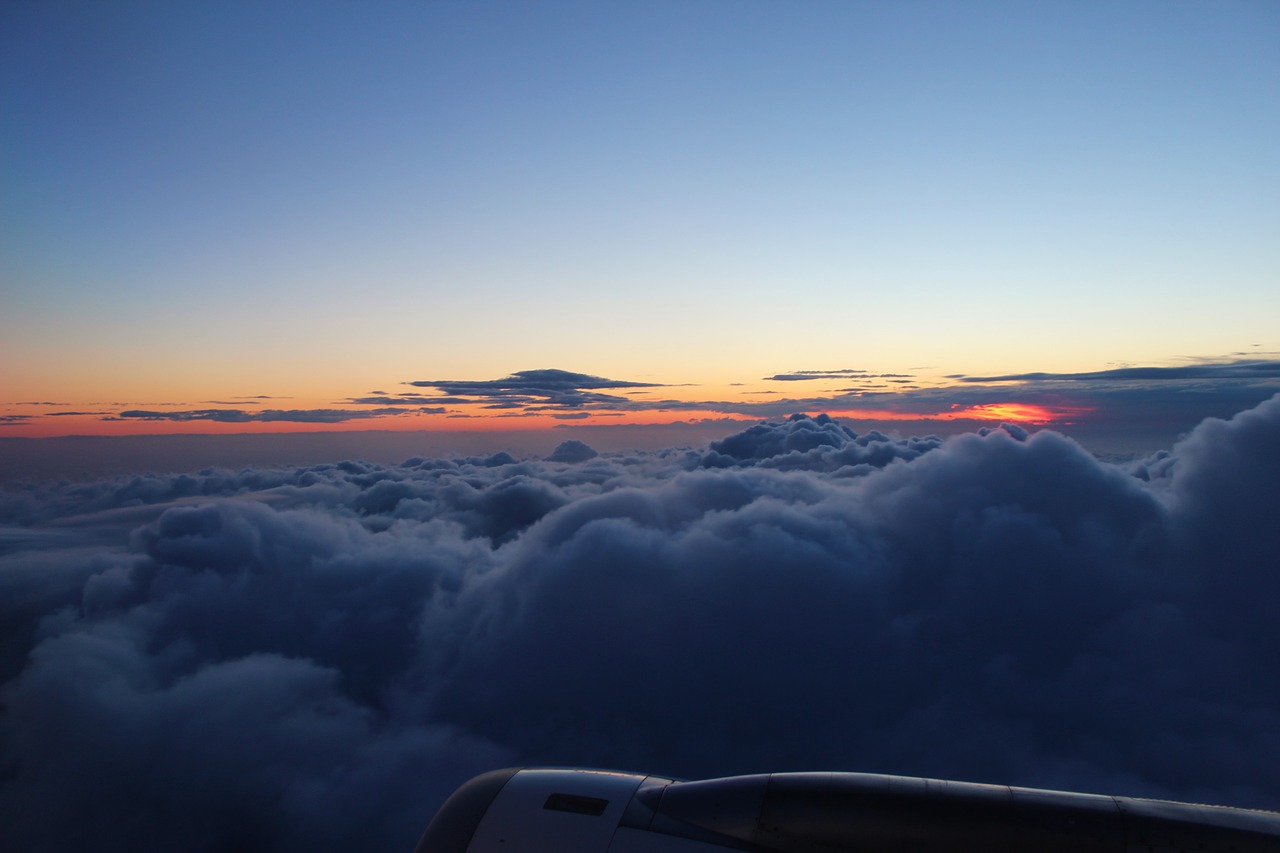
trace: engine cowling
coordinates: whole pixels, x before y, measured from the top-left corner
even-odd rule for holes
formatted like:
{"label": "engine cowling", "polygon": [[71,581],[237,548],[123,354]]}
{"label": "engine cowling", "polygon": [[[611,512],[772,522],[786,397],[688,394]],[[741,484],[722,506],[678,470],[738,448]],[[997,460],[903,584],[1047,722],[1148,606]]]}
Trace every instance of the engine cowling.
{"label": "engine cowling", "polygon": [[709,853],[726,850],[850,853],[978,853],[1127,853],[1134,850],[1193,851],[1200,853],[1280,853],[1280,813],[1233,808],[884,775],[847,773],[777,773],[692,781],[609,771],[513,768],[482,774],[461,787],[441,808],[416,847],[417,853],[514,853],[556,851],[591,853]]}

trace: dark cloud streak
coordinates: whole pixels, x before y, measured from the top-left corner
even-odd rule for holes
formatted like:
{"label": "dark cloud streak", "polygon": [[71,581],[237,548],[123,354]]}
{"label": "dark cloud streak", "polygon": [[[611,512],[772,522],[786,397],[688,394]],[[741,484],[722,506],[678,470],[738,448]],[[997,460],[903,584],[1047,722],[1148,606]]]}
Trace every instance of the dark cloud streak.
{"label": "dark cloud streak", "polygon": [[651,383],[616,380],[556,369],[521,370],[506,378],[494,380],[420,380],[406,383],[413,386],[434,388],[449,396],[471,399],[475,401],[491,400],[490,406],[505,408],[522,406],[538,402],[565,408],[626,406],[632,401],[616,395],[597,393],[602,389],[617,389],[659,387]]}
{"label": "dark cloud streak", "polygon": [[164,412],[144,410],[125,410],[114,417],[104,418],[109,420],[126,419],[179,422],[207,421],[221,423],[284,422],[303,423],[340,423],[348,421],[401,415],[415,413],[439,414],[445,412],[444,408],[406,408],[385,407],[369,410],[323,409],[275,410],[249,411],[237,409],[211,409]]}
{"label": "dark cloud streak", "polygon": [[1170,367],[1130,367],[1082,373],[1050,373],[1040,372],[981,377],[959,376],[952,377],[966,383],[1021,382],[1091,382],[1104,381],[1127,382],[1175,382],[1185,380],[1253,380],[1280,379],[1280,361],[1268,360],[1237,360],[1228,362],[1199,364]]}

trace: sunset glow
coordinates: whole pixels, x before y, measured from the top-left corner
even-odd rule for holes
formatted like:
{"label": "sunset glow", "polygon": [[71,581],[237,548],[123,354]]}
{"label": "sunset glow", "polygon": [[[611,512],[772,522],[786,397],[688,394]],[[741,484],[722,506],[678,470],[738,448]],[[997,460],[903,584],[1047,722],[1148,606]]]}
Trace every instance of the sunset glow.
{"label": "sunset glow", "polygon": [[[1280,0],[420,0],[362,3],[341,0],[2,0],[0,37],[0,848],[28,853],[173,850],[334,853],[413,850],[432,812],[468,778],[501,767],[589,767],[695,780],[776,771],[851,771],[1273,809],[1280,800],[1280,542]],[[610,849],[638,843],[641,793],[608,800],[627,825],[530,806],[528,826],[561,825]],[[496,818],[482,823],[510,849],[574,849]],[[676,833],[682,804],[651,828]],[[716,846],[710,826],[688,845]]]}
{"label": "sunset glow", "polygon": [[964,419],[990,421],[1003,421],[1039,425],[1046,425],[1088,412],[1090,409],[1075,408],[1068,412],[1052,410],[1043,406],[1010,402],[1002,402],[969,407],[938,416],[944,419]]}
{"label": "sunset glow", "polygon": [[[1161,405],[1131,409],[1129,369],[1060,375],[997,376],[981,383],[931,372],[879,371],[856,369],[785,371],[754,382],[710,386],[661,381],[667,377],[652,376],[644,381],[554,369],[520,370],[503,377],[385,382],[383,386],[413,390],[376,391],[317,398],[297,395],[226,395],[197,402],[85,403],[46,401],[9,403],[3,406],[3,435],[18,437],[231,434],[271,434],[362,431],[484,433],[549,431],[574,426],[657,426],[721,420],[779,420],[797,413],[826,414],[866,424],[925,424],[1007,422],[1062,429],[1115,420],[1122,415],[1136,422],[1148,417],[1174,425],[1180,416]],[[1144,382],[1160,381],[1183,407],[1199,398],[1212,400],[1205,379],[1221,376],[1219,391],[1235,404],[1260,399],[1280,388],[1280,360],[1236,360],[1142,369]],[[1015,387],[1023,400],[1008,397]]]}
{"label": "sunset glow", "polygon": [[[160,5],[126,12],[110,4],[67,12],[19,2],[0,11],[0,111],[7,167],[0,268],[0,436],[389,431],[537,431],[577,424],[666,424],[704,418],[775,419],[797,412],[842,414],[865,424],[1002,422],[1061,427],[1156,417],[1173,426],[1259,402],[1280,349],[1274,139],[1280,137],[1274,10],[1266,4],[1148,14],[1135,8],[870,3],[738,6],[710,0],[678,13],[663,3],[594,9],[416,3],[363,14],[323,2],[303,28],[291,11],[209,3],[193,14]],[[526,396],[521,374],[554,368],[605,383]],[[1235,364],[1248,360],[1264,369],[1191,382],[1177,370],[1190,363]],[[1143,385],[1115,372],[1131,366],[1168,371]],[[1159,389],[1165,403],[1138,407],[1136,396]],[[966,376],[1049,376],[973,384]]]}

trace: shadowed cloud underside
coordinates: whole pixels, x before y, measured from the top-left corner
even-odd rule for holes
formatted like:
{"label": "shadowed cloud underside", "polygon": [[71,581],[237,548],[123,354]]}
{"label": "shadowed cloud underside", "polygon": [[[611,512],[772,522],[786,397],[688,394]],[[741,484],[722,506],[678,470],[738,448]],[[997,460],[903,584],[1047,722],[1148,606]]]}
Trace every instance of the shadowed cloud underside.
{"label": "shadowed cloud underside", "polygon": [[1121,467],[1101,462],[1058,433],[1007,426],[940,440],[858,432],[825,415],[758,424],[694,449],[608,454],[571,439],[540,460],[503,453],[382,465],[354,462],[28,486],[0,491],[0,674],[5,702],[0,719],[0,817],[10,842],[27,851],[161,849],[197,836],[211,848],[289,850],[407,849],[443,797],[469,775],[500,765],[546,764],[637,768],[691,778],[806,765],[1262,806],[1280,798],[1280,635],[1271,606],[1280,594],[1274,519],[1280,510],[1280,396],[1227,421],[1208,419],[1170,450]]}

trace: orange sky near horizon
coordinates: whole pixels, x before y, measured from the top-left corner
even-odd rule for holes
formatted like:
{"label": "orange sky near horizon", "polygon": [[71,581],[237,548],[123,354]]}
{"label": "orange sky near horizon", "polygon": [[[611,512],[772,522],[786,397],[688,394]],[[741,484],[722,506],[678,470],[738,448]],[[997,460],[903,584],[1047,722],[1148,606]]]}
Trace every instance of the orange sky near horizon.
{"label": "orange sky near horizon", "polygon": [[[584,16],[575,5],[426,3],[316,8],[301,29],[293,12],[250,4],[158,5],[147,14],[105,3],[73,15],[57,4],[0,4],[0,123],[5,146],[0,263],[0,436],[388,431],[529,432],[569,424],[651,424],[824,412],[866,424],[1015,422],[1036,426],[1163,419],[1182,426],[1239,410],[1280,388],[1276,138],[1280,132],[1274,5],[1184,6],[1160,15],[1109,4],[803,4],[620,4]],[[1193,380],[1081,381],[1123,368],[1181,368],[1213,361],[1224,369]],[[530,375],[582,376],[586,385],[536,386]],[[1052,375],[1051,380],[978,383],[968,377]],[[1229,364],[1262,359],[1271,366],[1251,374]]]}
{"label": "orange sky near horizon", "polygon": [[[371,430],[457,432],[540,431],[575,425],[658,425],[699,421],[776,419],[786,415],[764,416],[746,409],[773,401],[755,391],[737,395],[745,410],[676,407],[631,411],[600,408],[534,412],[490,409],[479,403],[456,403],[445,406],[447,413],[420,413],[409,407],[401,414],[361,417],[370,407],[357,407],[332,401],[276,400],[267,403],[291,403],[289,407],[163,404],[121,406],[82,413],[65,405],[35,404],[8,404],[3,410],[12,418],[0,437],[96,436],[330,432]],[[957,404],[935,411],[911,411],[883,406],[855,407],[846,403],[794,409],[813,415],[821,414],[865,422],[934,421],[1012,422],[1035,426],[1049,426],[1090,411],[1087,407],[1054,408],[1007,399],[981,405],[961,406]],[[278,412],[334,411],[349,418],[332,422],[313,420],[219,420],[218,412],[233,412],[238,408],[251,418]],[[153,410],[157,417],[120,417],[120,411]],[[188,420],[168,420],[165,413],[194,412]],[[665,391],[689,389],[651,389]]]}

